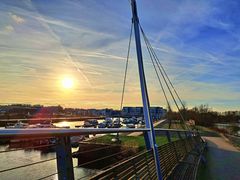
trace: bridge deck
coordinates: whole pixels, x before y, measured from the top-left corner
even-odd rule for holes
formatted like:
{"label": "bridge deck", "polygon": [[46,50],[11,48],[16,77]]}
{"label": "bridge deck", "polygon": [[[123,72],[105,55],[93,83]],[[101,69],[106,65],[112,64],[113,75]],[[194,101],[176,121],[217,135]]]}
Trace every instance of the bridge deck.
{"label": "bridge deck", "polygon": [[228,142],[223,138],[219,136],[204,136],[206,137],[202,137],[207,141],[208,145],[208,151],[206,154],[207,163],[205,167],[201,166],[199,173],[199,179],[225,180],[228,179],[235,180],[239,180],[240,178],[240,152],[238,149]]}

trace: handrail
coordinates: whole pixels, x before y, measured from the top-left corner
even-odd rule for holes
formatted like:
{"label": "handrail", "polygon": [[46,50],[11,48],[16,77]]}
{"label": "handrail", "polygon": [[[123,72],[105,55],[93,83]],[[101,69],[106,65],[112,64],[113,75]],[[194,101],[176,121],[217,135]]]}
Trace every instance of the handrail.
{"label": "handrail", "polygon": [[54,128],[36,128],[30,129],[25,128],[27,129],[4,129],[0,130],[0,138],[10,139],[13,138],[27,138],[40,137],[38,136],[45,137],[64,137],[69,136],[67,137],[74,136],[83,135],[94,134],[98,134],[115,133],[120,132],[118,133],[125,132],[141,132],[148,131],[150,130],[146,128],[126,129],[109,128],[107,129],[88,128],[74,129]]}
{"label": "handrail", "polygon": [[[120,177],[126,172],[130,175],[125,179],[143,179],[147,178],[152,179],[150,176],[157,172],[154,170],[149,172],[149,164],[154,169],[155,164],[154,163],[154,159],[152,154],[152,150],[146,151],[140,153],[133,157],[128,159],[105,170],[96,174],[90,178],[91,180],[102,179],[119,179],[117,178],[123,179],[125,178]],[[196,179],[197,168],[199,165],[200,161],[192,163],[184,160],[188,155],[192,151],[195,149],[195,145],[199,145],[197,144],[202,142],[193,142],[192,138],[185,137],[176,141],[170,142],[158,147],[158,153],[162,155],[158,158],[160,158],[162,174],[163,179],[171,179],[171,175],[175,170],[179,163],[186,163],[190,165],[194,165],[194,169],[191,173],[191,177],[195,177],[192,179]],[[185,142],[187,141],[190,143],[195,143],[190,147],[189,151],[185,151]],[[185,176],[185,170],[180,168],[181,173]],[[148,153],[149,155],[149,162],[145,159]],[[175,146],[176,150],[169,150]],[[200,138],[200,136],[198,135],[195,137]],[[133,168],[130,171],[129,168]],[[145,176],[145,178],[143,177],[143,173]],[[176,174],[179,176],[182,174]],[[186,175],[189,174],[187,171]],[[130,164],[128,163],[133,162]]]}
{"label": "handrail", "polygon": [[[133,129],[121,128],[110,128],[104,129],[90,128],[74,129],[54,128],[35,128],[33,129],[1,129],[0,132],[0,138],[6,139],[27,138],[32,138],[41,136],[42,137],[66,137],[82,135],[97,134],[118,133],[142,132],[146,132],[151,130],[148,128],[137,128]],[[175,132],[193,132],[195,131],[190,131],[175,129],[168,129],[156,128],[155,131],[160,131],[164,132],[168,131]]]}
{"label": "handrail", "polygon": [[57,159],[56,158],[52,158],[50,159],[44,160],[31,163],[19,166],[18,166],[11,168],[0,170],[0,174],[1,173],[14,170],[17,169],[26,167],[38,164],[42,164],[41,163],[52,161]]}
{"label": "handrail", "polygon": [[142,152],[137,155],[126,160],[116,165],[101,172],[97,174],[90,178],[93,179],[94,179],[94,178],[99,176],[99,174],[104,175],[115,170],[113,169],[117,169],[116,168],[126,164],[126,163],[131,162],[131,161],[140,157],[148,153],[150,153],[153,151],[151,150],[147,150],[143,152]]}
{"label": "handrail", "polygon": [[[58,169],[56,173],[46,176],[47,177],[53,176],[53,175],[57,174],[60,179],[68,178],[66,179],[73,179],[73,174],[74,176],[73,169],[76,168],[72,166],[72,161],[70,138],[72,136],[99,134],[122,133],[143,132],[147,132],[151,130],[148,128],[136,128],[132,129],[128,128],[108,128],[104,129],[100,128],[85,128],[75,129],[53,128],[27,128],[25,129],[0,129],[0,138],[6,140],[24,139],[25,140],[34,139],[49,138],[53,137],[58,139],[57,144],[52,145],[56,147],[56,153],[57,159],[56,157],[57,165]],[[189,131],[177,129],[170,129],[156,128],[155,131],[163,134],[168,133],[168,134],[177,132],[179,135],[184,133],[186,137],[190,136],[194,136],[198,133],[195,131]],[[19,168],[25,167],[45,162],[45,161],[34,162],[34,163],[11,168],[2,170],[2,172],[13,170]],[[120,153],[116,153],[90,162],[86,162],[85,165],[94,162],[108,158]],[[9,150],[9,152],[14,151],[18,151],[16,150]],[[108,172],[106,169],[102,172]],[[171,135],[170,138],[169,142],[171,142]],[[151,170],[153,167],[151,163]],[[137,157],[133,157],[132,160]],[[6,150],[2,152],[7,152]],[[113,165],[110,169],[114,167]],[[122,165],[122,162],[119,164]]]}

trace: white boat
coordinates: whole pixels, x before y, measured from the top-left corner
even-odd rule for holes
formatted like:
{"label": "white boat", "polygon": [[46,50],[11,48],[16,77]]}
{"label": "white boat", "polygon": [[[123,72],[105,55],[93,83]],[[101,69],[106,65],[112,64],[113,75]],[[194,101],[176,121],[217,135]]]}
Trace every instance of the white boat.
{"label": "white boat", "polygon": [[14,128],[19,129],[20,127],[20,129],[24,128],[28,128],[29,126],[29,124],[27,123],[23,123],[23,122],[19,120],[17,123],[13,124],[7,124],[5,127],[5,128],[10,129],[16,129]]}
{"label": "white boat", "polygon": [[83,127],[97,127],[98,124],[98,120],[94,119],[91,119],[84,121],[84,123]]}
{"label": "white boat", "polygon": [[[58,126],[53,125],[52,121],[44,121],[44,122],[36,124],[36,128],[55,128]],[[30,126],[29,125],[29,127],[30,127]]]}
{"label": "white boat", "polygon": [[105,120],[106,123],[112,123],[113,122],[112,118],[108,117],[106,117]]}
{"label": "white boat", "polygon": [[104,121],[103,120],[104,125],[105,123],[107,128],[111,128],[113,126],[113,122],[112,118],[108,117],[106,117]]}
{"label": "white boat", "polygon": [[80,142],[84,141],[86,138],[84,135],[79,135],[81,136],[72,136],[70,139],[72,148],[73,147],[78,147]]}
{"label": "white boat", "polygon": [[30,124],[30,125],[27,123],[23,123],[23,122],[19,120],[17,123],[13,124],[7,124],[5,127],[5,128],[10,129],[17,129],[21,128],[19,129],[26,128],[57,128],[57,126],[53,125],[52,121],[45,121],[41,123],[35,124]]}
{"label": "white boat", "polygon": [[138,123],[137,118],[133,117],[132,118],[128,118],[124,119],[123,123],[126,124],[137,124]]}
{"label": "white boat", "polygon": [[107,126],[108,125],[104,122],[98,124],[98,128],[106,128]]}
{"label": "white boat", "polygon": [[120,128],[122,126],[120,118],[117,118],[117,120],[116,118],[112,124],[112,128]]}
{"label": "white boat", "polygon": [[126,127],[129,128],[135,128],[135,124],[127,124]]}

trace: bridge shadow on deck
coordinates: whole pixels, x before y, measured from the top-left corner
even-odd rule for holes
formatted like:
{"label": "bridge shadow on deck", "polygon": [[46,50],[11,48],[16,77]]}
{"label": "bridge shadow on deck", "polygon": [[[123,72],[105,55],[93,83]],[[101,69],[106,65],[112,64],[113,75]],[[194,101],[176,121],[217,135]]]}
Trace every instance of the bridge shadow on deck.
{"label": "bridge shadow on deck", "polygon": [[239,180],[240,178],[240,152],[231,145],[226,142],[223,138],[215,136],[211,136],[213,137],[207,137],[205,138],[208,144],[208,149],[205,155],[207,162],[205,165],[203,164],[200,166],[197,179],[202,180],[233,180]]}

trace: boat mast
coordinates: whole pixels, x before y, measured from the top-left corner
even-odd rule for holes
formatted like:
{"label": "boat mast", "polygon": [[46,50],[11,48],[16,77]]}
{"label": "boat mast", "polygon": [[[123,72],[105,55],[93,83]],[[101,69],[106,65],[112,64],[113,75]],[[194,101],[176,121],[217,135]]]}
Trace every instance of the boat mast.
{"label": "boat mast", "polygon": [[155,137],[155,133],[153,123],[151,119],[149,108],[150,108],[148,94],[146,83],[145,75],[144,71],[142,54],[141,43],[139,28],[139,21],[138,17],[137,12],[136,0],[131,0],[132,14],[132,19],[134,26],[135,38],[136,48],[138,63],[140,82],[141,90],[143,106],[143,110],[146,127],[147,128],[151,128],[149,129],[151,130],[144,134],[145,139],[146,147],[148,150],[153,149],[153,152],[155,161],[155,165],[157,173],[158,179],[161,180],[162,176],[160,167],[160,163],[158,154],[158,150]]}

